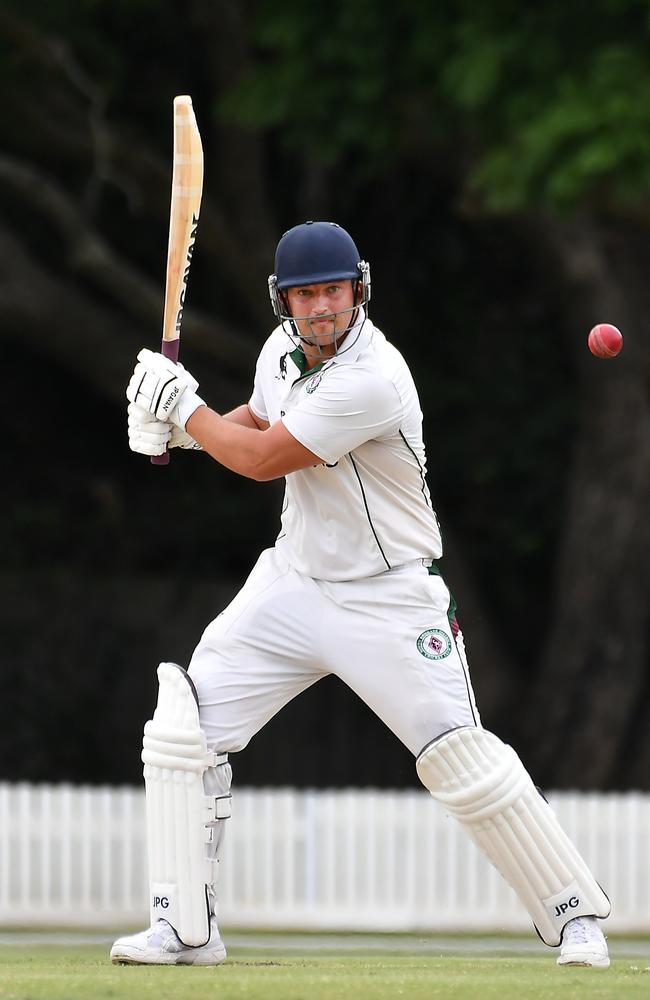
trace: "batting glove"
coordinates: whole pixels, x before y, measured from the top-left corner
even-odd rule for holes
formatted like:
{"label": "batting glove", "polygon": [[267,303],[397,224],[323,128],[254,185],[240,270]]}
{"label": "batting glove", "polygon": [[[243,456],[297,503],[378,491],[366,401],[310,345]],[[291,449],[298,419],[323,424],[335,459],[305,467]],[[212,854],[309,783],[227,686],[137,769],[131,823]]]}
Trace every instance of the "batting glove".
{"label": "batting glove", "polygon": [[167,449],[177,447],[193,450],[201,450],[201,445],[186,432],[171,424],[159,420],[147,410],[136,404],[130,403],[128,407],[128,436],[130,449],[137,453],[151,456],[163,454]]}
{"label": "batting glove", "polygon": [[186,450],[203,450],[202,446],[189,433],[172,424],[171,431],[171,435],[168,447],[170,448],[179,447]]}
{"label": "batting glove", "polygon": [[197,408],[206,404],[196,393],[199,384],[188,371],[179,363],[172,362],[159,353],[155,353],[147,349],[142,349],[137,356],[137,362],[126,392],[128,400],[146,410],[158,420],[174,424],[183,431],[188,419]]}

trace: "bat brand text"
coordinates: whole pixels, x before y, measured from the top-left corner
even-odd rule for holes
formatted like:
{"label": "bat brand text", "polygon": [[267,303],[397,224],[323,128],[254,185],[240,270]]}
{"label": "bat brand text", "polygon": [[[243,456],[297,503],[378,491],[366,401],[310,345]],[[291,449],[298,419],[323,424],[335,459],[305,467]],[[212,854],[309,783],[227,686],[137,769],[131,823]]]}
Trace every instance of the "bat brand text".
{"label": "bat brand text", "polygon": [[182,323],[185,297],[190,268],[192,261],[194,247],[198,225],[198,215],[193,212],[192,223],[193,227],[190,234],[190,241],[187,248],[186,261],[183,277],[183,283],[180,294],[179,303],[179,308],[177,314],[175,328],[179,335]]}

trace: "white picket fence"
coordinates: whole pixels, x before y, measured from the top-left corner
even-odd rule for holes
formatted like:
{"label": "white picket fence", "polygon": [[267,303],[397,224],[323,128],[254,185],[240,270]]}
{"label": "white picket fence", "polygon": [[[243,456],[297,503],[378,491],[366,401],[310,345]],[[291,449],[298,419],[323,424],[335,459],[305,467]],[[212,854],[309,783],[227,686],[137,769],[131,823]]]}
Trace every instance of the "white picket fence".
{"label": "white picket fence", "polygon": [[[237,789],[220,878],[220,923],[240,927],[380,930],[524,930],[531,924],[515,896],[455,823],[424,792],[364,790],[318,791]],[[132,788],[10,785],[0,783],[0,925],[133,926],[147,922],[146,848],[143,792]],[[613,902],[610,930],[650,932],[650,794],[557,794],[548,796],[566,830],[588,860]]]}

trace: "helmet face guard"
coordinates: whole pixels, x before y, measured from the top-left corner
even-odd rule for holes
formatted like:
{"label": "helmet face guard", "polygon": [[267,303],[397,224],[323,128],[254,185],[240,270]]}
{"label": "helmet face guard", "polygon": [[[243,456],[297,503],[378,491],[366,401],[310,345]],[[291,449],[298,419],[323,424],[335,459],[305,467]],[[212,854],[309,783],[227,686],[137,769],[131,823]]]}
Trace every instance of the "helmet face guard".
{"label": "helmet face guard", "polygon": [[318,346],[318,340],[301,335],[297,325],[298,320],[309,323],[315,318],[294,316],[290,312],[286,292],[288,288],[348,280],[352,281],[355,301],[353,306],[339,312],[320,315],[317,320],[335,319],[345,313],[351,314],[344,329],[331,335],[336,343],[356,324],[359,308],[367,307],[371,294],[370,268],[368,263],[361,260],[355,244],[347,232],[335,223],[325,222],[308,222],[295,227],[284,234],[277,247],[275,258],[275,272],[268,277],[269,294],[274,314],[281,324],[290,323],[293,334],[300,342],[305,341],[313,346]]}

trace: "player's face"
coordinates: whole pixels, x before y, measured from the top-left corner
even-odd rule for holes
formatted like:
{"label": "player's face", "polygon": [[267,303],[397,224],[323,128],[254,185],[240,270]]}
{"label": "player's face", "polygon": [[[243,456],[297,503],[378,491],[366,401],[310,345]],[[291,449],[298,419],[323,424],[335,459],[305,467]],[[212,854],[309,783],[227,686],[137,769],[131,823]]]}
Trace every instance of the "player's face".
{"label": "player's face", "polygon": [[287,290],[289,308],[303,341],[303,348],[307,356],[314,354],[320,358],[332,356],[336,350],[336,341],[347,329],[352,319],[355,304],[354,300],[353,283],[349,279],[335,282],[292,287]]}

